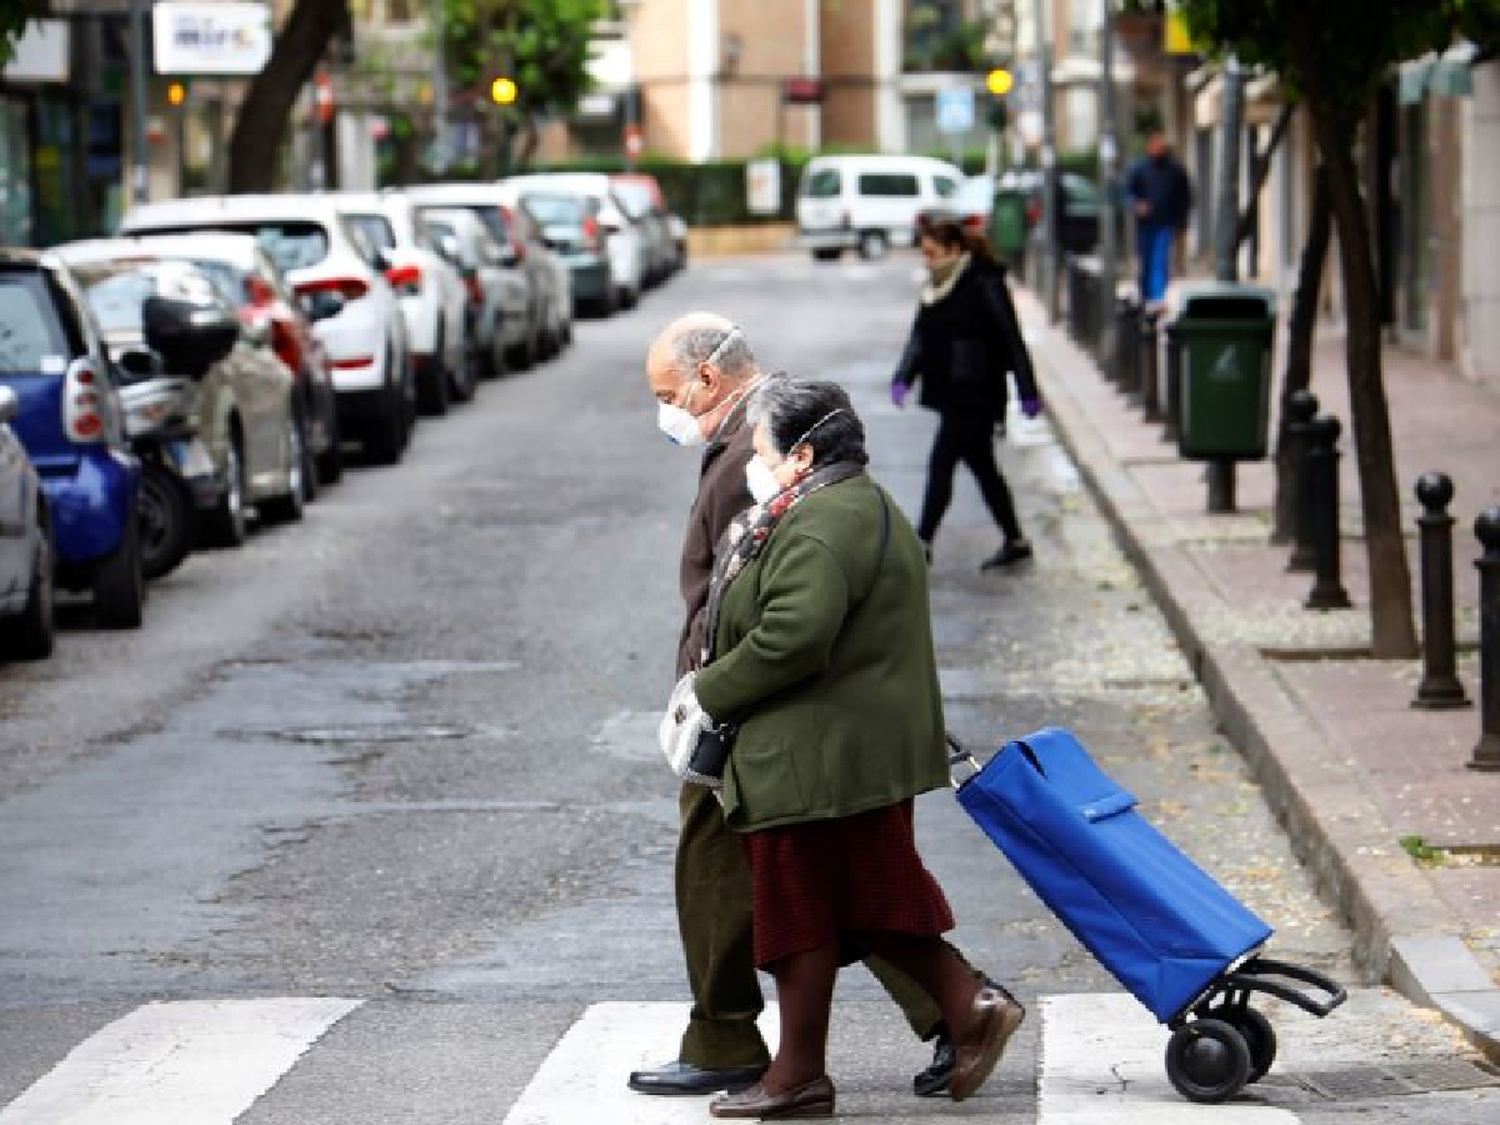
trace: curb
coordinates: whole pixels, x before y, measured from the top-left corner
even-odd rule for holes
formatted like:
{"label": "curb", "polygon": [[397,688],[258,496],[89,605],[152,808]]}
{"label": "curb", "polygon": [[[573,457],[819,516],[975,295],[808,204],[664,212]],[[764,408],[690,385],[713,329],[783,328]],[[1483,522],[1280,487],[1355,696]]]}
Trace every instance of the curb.
{"label": "curb", "polygon": [[1428,879],[1403,854],[1389,855],[1394,837],[1367,788],[1279,680],[1280,671],[1252,646],[1215,641],[1204,626],[1203,607],[1219,602],[1219,596],[1194,559],[1175,542],[1171,527],[1110,452],[1071,389],[1078,378],[1103,379],[1093,360],[1054,326],[1033,346],[1050,420],[1089,490],[1162,611],[1228,737],[1246,759],[1301,860],[1311,870],[1319,888],[1339,909],[1353,929],[1355,958],[1416,1004],[1437,1009],[1493,1061],[1500,1061],[1500,990],[1458,935],[1463,929]]}

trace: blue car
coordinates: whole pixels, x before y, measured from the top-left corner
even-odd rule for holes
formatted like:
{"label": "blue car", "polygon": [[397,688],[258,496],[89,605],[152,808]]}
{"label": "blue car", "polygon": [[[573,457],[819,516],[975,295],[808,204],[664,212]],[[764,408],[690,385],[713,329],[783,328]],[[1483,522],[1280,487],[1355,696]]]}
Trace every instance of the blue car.
{"label": "blue car", "polygon": [[141,624],[145,599],[137,516],[141,468],[127,446],[115,372],[77,284],[62,264],[48,255],[4,248],[0,253],[0,386],[9,387],[19,400],[19,411],[11,426],[37,471],[52,523],[56,583],[66,589],[93,593],[97,620],[108,627],[133,628]]}
{"label": "blue car", "polygon": [[9,425],[19,414],[19,397],[8,387],[0,386],[0,659],[40,660],[52,654],[54,638],[52,594],[52,548],[48,508],[36,473]]}

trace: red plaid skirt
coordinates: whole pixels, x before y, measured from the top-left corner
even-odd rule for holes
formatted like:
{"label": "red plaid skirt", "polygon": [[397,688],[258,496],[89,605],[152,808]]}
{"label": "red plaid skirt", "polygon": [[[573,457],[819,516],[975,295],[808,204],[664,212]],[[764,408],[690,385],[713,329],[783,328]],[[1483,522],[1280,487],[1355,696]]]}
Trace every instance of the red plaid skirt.
{"label": "red plaid skirt", "polygon": [[841,944],[844,964],[864,956],[852,939],[860,931],[874,930],[935,936],[954,928],[953,915],[944,894],[917,854],[913,830],[913,801],[909,800],[844,818],[813,821],[755,831],[742,836],[752,875],[754,960],[762,969],[784,957],[834,942]]}

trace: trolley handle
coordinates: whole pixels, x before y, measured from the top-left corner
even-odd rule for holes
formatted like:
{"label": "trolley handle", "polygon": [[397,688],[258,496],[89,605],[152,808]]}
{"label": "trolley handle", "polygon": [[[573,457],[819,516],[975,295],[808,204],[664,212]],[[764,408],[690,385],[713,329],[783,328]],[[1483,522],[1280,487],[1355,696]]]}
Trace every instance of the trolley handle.
{"label": "trolley handle", "polygon": [[[1312,968],[1262,957],[1254,957],[1229,976],[1227,984],[1248,990],[1262,992],[1286,1001],[1320,1019],[1325,1017],[1345,1002],[1347,995],[1346,989],[1330,977]],[[1271,980],[1266,977],[1282,977],[1311,986],[1324,994],[1326,998],[1320,999],[1296,988]]]}
{"label": "trolley handle", "polygon": [[[945,741],[949,749],[948,762],[950,773],[950,783],[954,789],[960,788],[980,772],[983,767],[951,732],[945,732]],[[961,780],[952,773],[955,767],[966,765],[973,771],[968,778]]]}

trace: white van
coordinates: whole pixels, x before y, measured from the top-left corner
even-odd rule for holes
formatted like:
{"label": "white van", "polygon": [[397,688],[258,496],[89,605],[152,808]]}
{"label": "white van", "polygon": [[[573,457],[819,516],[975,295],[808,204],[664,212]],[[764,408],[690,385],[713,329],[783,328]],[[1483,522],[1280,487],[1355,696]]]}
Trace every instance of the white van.
{"label": "white van", "polygon": [[957,167],[940,160],[920,156],[868,154],[817,157],[808,162],[802,176],[797,203],[798,244],[820,260],[836,259],[845,248],[857,248],[864,258],[881,257],[891,245],[913,245],[917,213],[954,196],[965,177]]}

